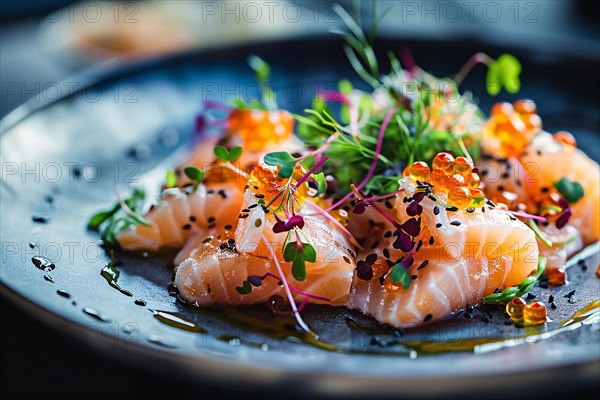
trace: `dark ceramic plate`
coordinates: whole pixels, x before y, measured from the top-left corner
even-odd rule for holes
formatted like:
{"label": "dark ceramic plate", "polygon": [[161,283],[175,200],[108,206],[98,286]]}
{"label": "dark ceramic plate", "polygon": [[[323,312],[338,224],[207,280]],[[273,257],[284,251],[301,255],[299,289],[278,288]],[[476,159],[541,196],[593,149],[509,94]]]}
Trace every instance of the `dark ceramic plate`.
{"label": "dark ceramic plate", "polygon": [[[312,39],[178,56],[78,78],[61,87],[77,89],[63,96],[48,91],[2,120],[2,155],[1,216],[2,251],[1,292],[28,311],[73,337],[112,355],[162,372],[227,384],[232,382],[283,388],[298,381],[293,393],[368,394],[456,394],[467,390],[470,394],[493,390],[499,394],[516,384],[532,389],[545,381],[547,391],[562,387],[564,383],[586,385],[599,375],[600,336],[592,318],[561,329],[559,325],[577,310],[600,297],[599,279],[594,275],[598,262],[598,245],[590,247],[568,270],[570,283],[563,287],[536,287],[532,293],[545,303],[552,294],[557,308],[549,310],[552,321],[540,328],[526,329],[512,325],[498,309],[488,306],[418,330],[400,331],[378,326],[370,319],[350,311],[325,307],[309,307],[303,315],[325,343],[311,343],[294,333],[285,317],[271,318],[262,306],[237,309],[212,308],[199,310],[181,305],[167,290],[171,277],[168,258],[118,253],[121,291],[110,285],[100,272],[109,260],[99,246],[98,235],[85,229],[88,216],[113,202],[112,186],[136,183],[156,188],[166,169],[189,139],[196,113],[204,99],[227,101],[238,95],[255,96],[257,88],[245,61],[248,54],[257,53],[271,62],[281,105],[297,111],[307,106],[316,86],[333,87],[339,78],[352,75],[338,41]],[[516,55],[524,61],[522,96],[535,98],[548,130],[570,129],[590,155],[598,160],[598,109],[596,66],[593,60],[560,60],[529,53]],[[474,52],[484,50],[495,56],[504,50],[473,43],[433,43],[381,40],[380,49],[411,48],[419,64],[439,75],[451,74]],[[477,71],[468,81],[486,110],[492,101],[481,91],[482,71]],[[56,268],[45,271],[34,266],[31,257],[49,258]]]}

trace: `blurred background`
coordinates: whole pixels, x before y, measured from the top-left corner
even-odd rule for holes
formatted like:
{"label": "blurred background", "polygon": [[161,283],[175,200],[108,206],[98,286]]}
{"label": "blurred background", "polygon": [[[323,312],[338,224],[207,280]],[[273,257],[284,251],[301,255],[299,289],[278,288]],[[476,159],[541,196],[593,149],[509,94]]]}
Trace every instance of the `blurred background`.
{"label": "blurred background", "polygon": [[[172,53],[194,51],[248,43],[285,40],[290,38],[327,35],[341,23],[330,8],[334,2],[310,0],[268,1],[188,1],[184,0],[127,2],[109,1],[76,2],[63,0],[1,0],[0,5],[0,75],[1,81],[0,118],[40,92],[53,87],[69,89],[59,83],[86,71],[110,68]],[[590,60],[597,65],[600,58],[599,12],[597,2],[578,0],[514,1],[449,1],[433,0],[411,1],[359,1],[337,1],[353,13],[368,30],[373,14],[392,7],[379,28],[380,34],[412,41],[439,41],[458,43],[462,40],[482,42],[493,46],[514,48],[521,52],[534,51],[536,57]],[[91,351],[77,343],[73,343],[18,310],[4,299],[0,299],[3,339],[0,343],[1,352],[0,391],[3,398],[81,398],[84,392],[87,398],[130,398],[156,396],[202,395],[198,388],[147,374]],[[597,109],[591,118],[597,134],[600,130]],[[589,83],[590,90],[598,92],[598,79]]]}

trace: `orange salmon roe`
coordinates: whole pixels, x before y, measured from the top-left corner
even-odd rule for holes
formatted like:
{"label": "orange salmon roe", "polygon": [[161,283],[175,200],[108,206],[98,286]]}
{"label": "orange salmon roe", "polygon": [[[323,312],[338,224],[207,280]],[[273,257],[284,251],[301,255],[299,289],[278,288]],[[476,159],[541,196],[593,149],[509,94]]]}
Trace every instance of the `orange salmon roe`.
{"label": "orange salmon roe", "polygon": [[544,303],[540,302],[534,302],[525,306],[523,310],[523,318],[525,325],[535,325],[542,324],[546,322],[547,313],[547,309]]}
{"label": "orange salmon roe", "polygon": [[454,158],[451,154],[444,152],[437,155],[432,162],[432,171],[426,163],[419,161],[408,167],[403,171],[403,177],[410,177],[413,182],[419,181],[433,185],[435,192],[442,192],[447,194],[447,203],[460,209],[464,209],[479,203],[483,200],[484,195],[480,187],[480,178],[477,172],[473,170],[468,160],[463,157]]}
{"label": "orange salmon roe", "polygon": [[[277,174],[279,167],[261,164],[254,167],[250,174],[248,183],[250,189],[253,193],[265,196],[264,201],[268,204],[276,196],[288,182],[291,179],[293,185],[306,174],[306,169],[300,165],[296,165],[291,178],[281,178]],[[295,194],[297,199],[301,201],[308,196],[309,186],[303,183],[298,189]]]}
{"label": "orange salmon roe", "polygon": [[567,145],[575,147],[577,146],[576,140],[571,133],[570,133],[566,131],[559,131],[553,134],[554,141],[555,140]]}
{"label": "orange salmon roe", "polygon": [[510,318],[517,321],[523,319],[523,311],[526,305],[526,303],[524,299],[520,297],[516,297],[506,304],[506,311]]}
{"label": "orange salmon roe", "polygon": [[487,122],[484,131],[484,135],[490,139],[497,141],[498,150],[502,157],[519,156],[527,144],[529,144],[533,137],[542,127],[542,122],[540,118],[537,114],[537,109],[535,103],[530,100],[517,100],[512,105],[509,103],[498,103],[492,107],[490,119]]}
{"label": "orange salmon roe", "polygon": [[228,128],[231,133],[238,133],[242,139],[245,150],[254,151],[260,151],[264,150],[266,146],[278,143],[283,140],[289,139],[292,135],[294,120],[290,114],[284,111],[261,111],[263,110],[236,109],[229,114],[228,121]]}

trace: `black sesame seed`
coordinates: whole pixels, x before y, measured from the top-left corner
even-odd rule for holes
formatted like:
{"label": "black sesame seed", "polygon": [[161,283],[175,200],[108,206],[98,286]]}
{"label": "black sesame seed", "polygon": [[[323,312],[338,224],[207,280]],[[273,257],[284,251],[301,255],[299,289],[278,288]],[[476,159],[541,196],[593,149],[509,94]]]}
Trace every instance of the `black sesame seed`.
{"label": "black sesame seed", "polygon": [[351,263],[350,259],[346,256],[343,256],[343,260],[347,263],[349,264]]}
{"label": "black sesame seed", "polygon": [[207,223],[213,223],[215,221],[215,217],[209,217],[207,221],[209,222]]}
{"label": "black sesame seed", "polygon": [[[207,227],[210,229],[212,229],[216,227],[216,224],[211,224]],[[246,216],[247,218],[247,215]]]}
{"label": "black sesame seed", "polygon": [[438,206],[436,205],[433,209],[434,214],[437,215],[439,214],[439,210],[440,211]]}
{"label": "black sesame seed", "polygon": [[388,200],[385,201],[385,205],[388,209],[392,209],[393,208],[393,204]]}
{"label": "black sesame seed", "polygon": [[505,190],[503,189],[505,189],[503,185],[499,185],[497,189],[499,190],[497,191],[501,191],[501,192]]}
{"label": "black sesame seed", "polygon": [[191,221],[192,222],[196,222],[196,217],[192,215],[189,217],[190,222]]}
{"label": "black sesame seed", "polygon": [[385,232],[384,237],[385,238],[390,238],[392,235],[392,231],[389,231],[389,230]]}
{"label": "black sesame seed", "polygon": [[265,197],[265,195],[261,194],[255,194],[255,197],[260,199],[264,199]]}
{"label": "black sesame seed", "polygon": [[418,270],[420,270],[424,268],[428,265],[429,261],[430,260],[424,260],[419,266],[417,269]]}
{"label": "black sesame seed", "polygon": [[388,249],[386,248],[383,249],[383,254],[385,258],[389,258],[390,257],[390,253]]}
{"label": "black sesame seed", "polygon": [[429,239],[428,243],[431,245],[433,245],[435,242],[435,240],[433,236],[432,235]]}
{"label": "black sesame seed", "polygon": [[424,322],[427,322],[433,319],[433,318],[432,314],[427,314],[425,318],[424,317]]}
{"label": "black sesame seed", "polygon": [[454,206],[450,206],[452,207],[447,207],[446,209],[447,211],[452,212],[458,211],[458,208]]}
{"label": "black sesame seed", "polygon": [[379,241],[375,241],[371,246],[371,249],[374,249],[378,247],[380,242]]}
{"label": "black sesame seed", "polygon": [[229,239],[228,242],[230,245],[235,244],[235,240],[233,239]]}
{"label": "black sesame seed", "polygon": [[207,194],[214,194],[214,190],[210,189],[208,191],[207,189]]}
{"label": "black sesame seed", "polygon": [[557,307],[556,303],[552,302],[550,305],[551,308],[553,309],[557,309]]}
{"label": "black sesame seed", "polygon": [[257,186],[253,186],[254,189],[257,190],[260,188]]}
{"label": "black sesame seed", "polygon": [[548,187],[544,187],[540,189],[541,193],[545,193],[549,192],[549,188]]}
{"label": "black sesame seed", "polygon": [[246,209],[242,209],[241,212],[244,213],[248,213],[251,211],[249,209],[245,208]]}
{"label": "black sesame seed", "polygon": [[189,230],[191,229],[191,225],[190,224],[187,224],[183,225],[182,229],[185,230]]}
{"label": "black sesame seed", "polygon": [[472,305],[468,303],[466,305],[466,312],[470,314],[474,311],[474,309]]}
{"label": "black sesame seed", "polygon": [[554,295],[550,295],[548,301],[549,303],[553,303],[554,301]]}
{"label": "black sesame seed", "polygon": [[416,280],[417,279],[417,275],[411,275],[411,279],[414,280]]}
{"label": "black sesame seed", "polygon": [[461,224],[461,222],[457,220],[453,221],[449,224],[456,226],[460,226]]}
{"label": "black sesame seed", "polygon": [[576,291],[577,290],[572,290],[572,291],[568,293],[568,294],[563,297],[567,298],[570,298],[575,295]]}
{"label": "black sesame seed", "polygon": [[535,296],[537,295],[530,294],[532,293],[528,293],[526,297],[527,300],[531,300],[537,297]]}
{"label": "black sesame seed", "polygon": [[256,203],[254,204],[253,204],[249,206],[248,205],[248,209],[252,209],[258,206],[258,204]]}
{"label": "black sesame seed", "polygon": [[419,241],[416,248],[415,252],[418,252],[420,249],[423,243],[422,239],[421,241],[420,239]]}
{"label": "black sesame seed", "polygon": [[510,176],[509,172],[506,172],[504,173],[500,176],[504,179],[510,178],[508,177]]}
{"label": "black sesame seed", "polygon": [[224,229],[226,230],[230,230],[232,229],[232,225],[228,225],[230,224],[226,225],[225,225]]}
{"label": "black sesame seed", "polygon": [[439,228],[443,225],[441,223],[437,223],[436,226],[436,228]]}

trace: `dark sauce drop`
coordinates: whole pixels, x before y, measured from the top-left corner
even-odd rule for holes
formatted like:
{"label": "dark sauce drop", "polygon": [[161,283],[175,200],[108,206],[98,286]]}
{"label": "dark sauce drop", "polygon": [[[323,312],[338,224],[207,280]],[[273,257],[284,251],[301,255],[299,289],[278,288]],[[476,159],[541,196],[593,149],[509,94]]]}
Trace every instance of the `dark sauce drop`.
{"label": "dark sauce drop", "polygon": [[32,221],[38,223],[46,224],[46,223],[50,222],[50,217],[46,215],[42,214],[34,214],[32,217]]}
{"label": "dark sauce drop", "polygon": [[52,262],[48,259],[44,257],[38,256],[36,256],[31,259],[34,265],[39,269],[46,271],[50,271],[55,269],[55,266],[53,262]]}

